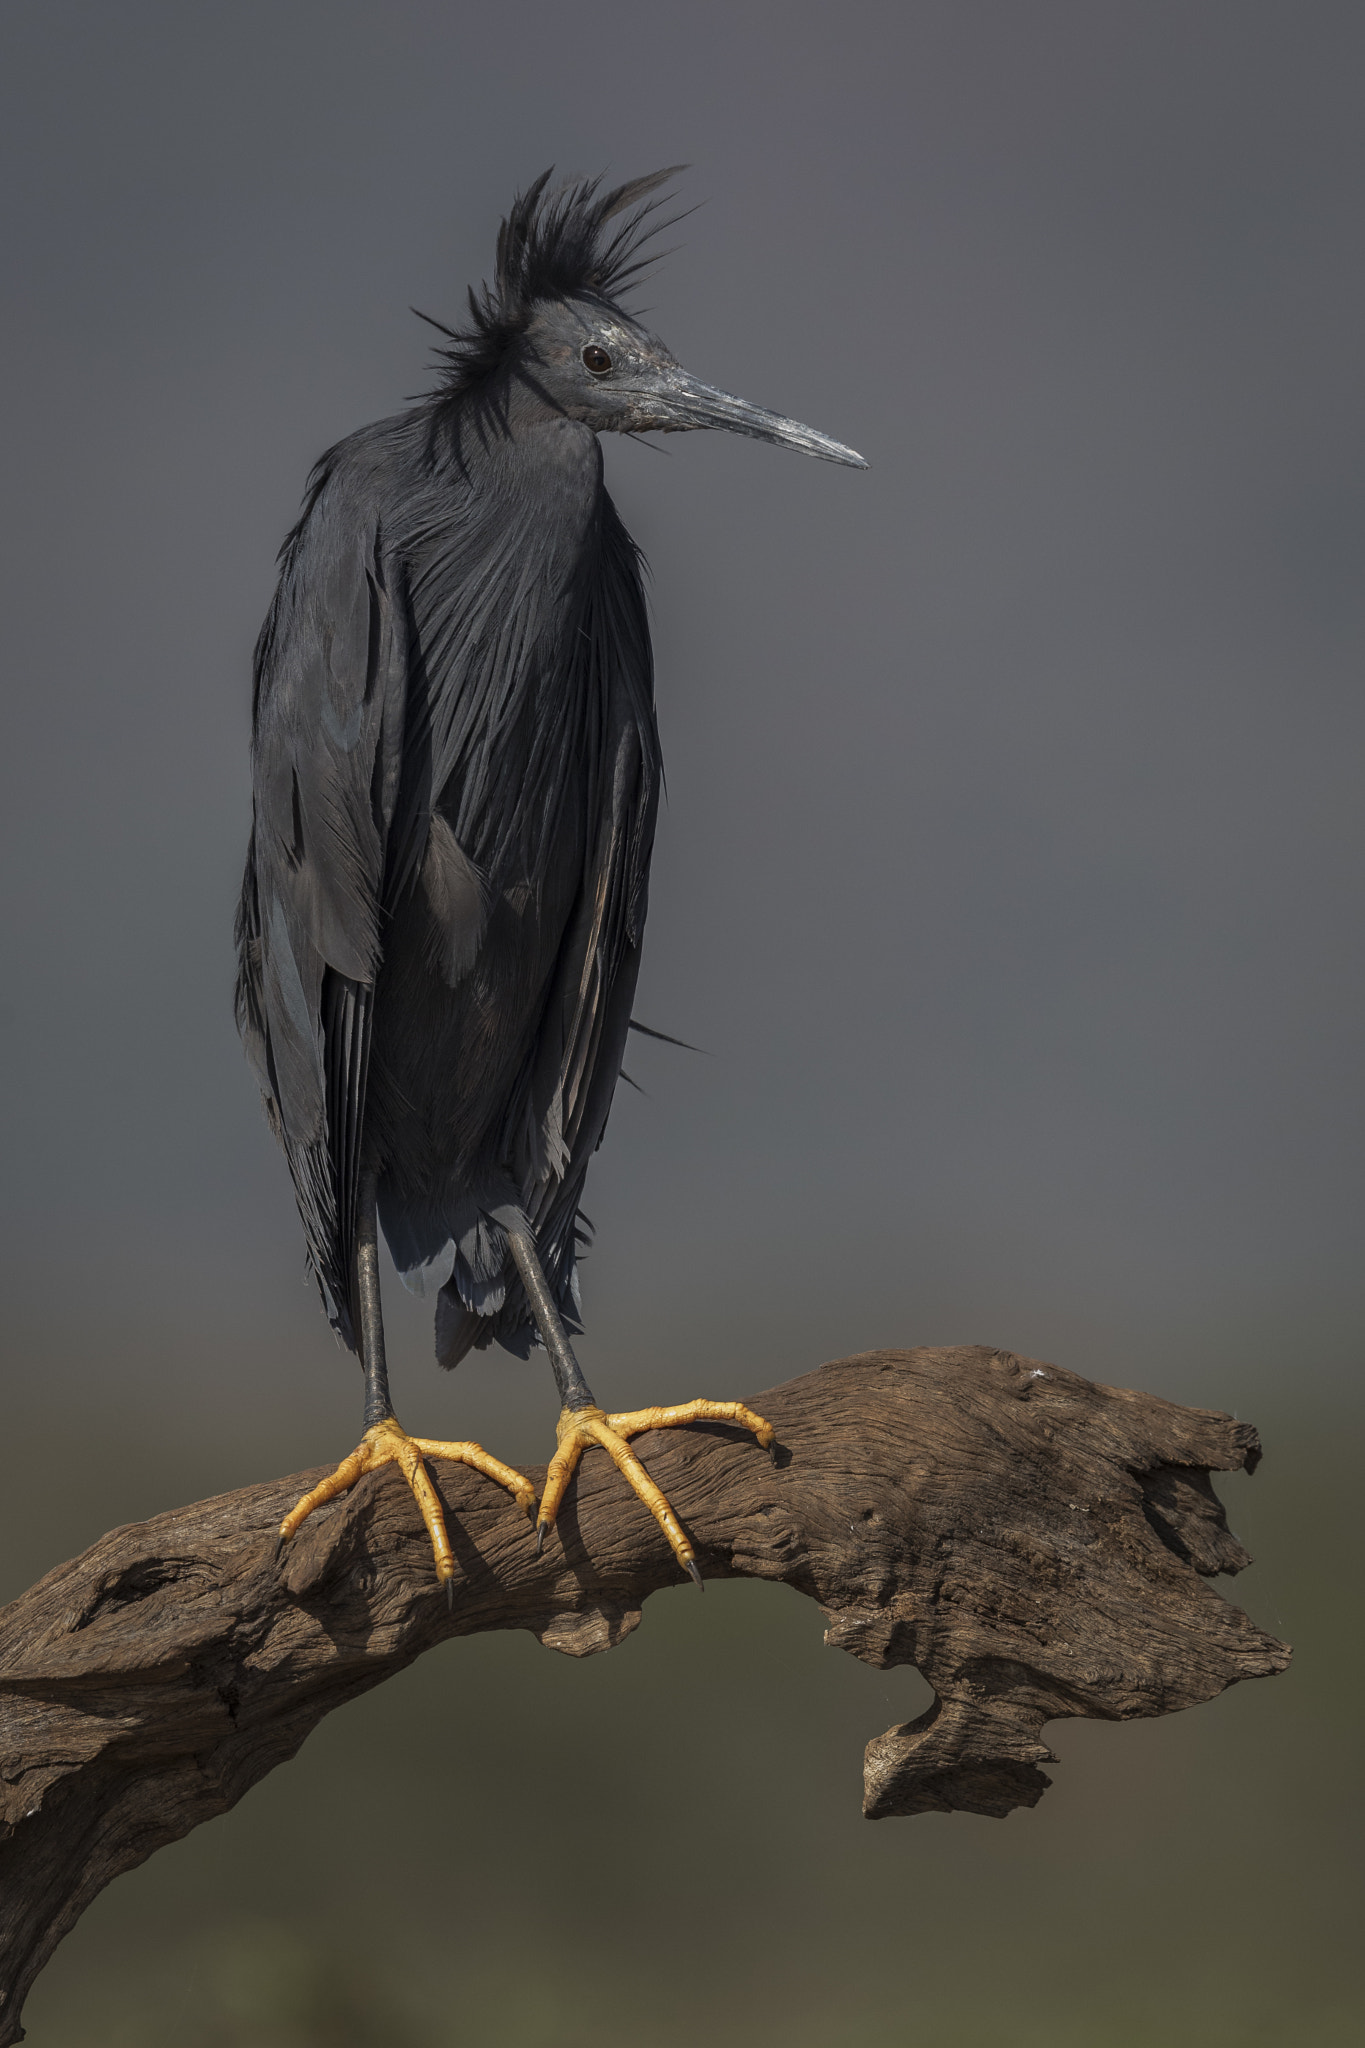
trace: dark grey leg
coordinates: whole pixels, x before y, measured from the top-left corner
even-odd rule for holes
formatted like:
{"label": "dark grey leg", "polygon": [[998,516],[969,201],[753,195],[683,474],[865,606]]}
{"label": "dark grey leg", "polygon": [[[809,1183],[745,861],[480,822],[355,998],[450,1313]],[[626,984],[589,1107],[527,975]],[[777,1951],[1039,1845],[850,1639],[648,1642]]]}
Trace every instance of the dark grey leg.
{"label": "dark grey leg", "polygon": [[389,1390],[379,1284],[377,1205],[377,1173],[371,1169],[361,1174],[359,1192],[356,1261],[360,1351],[365,1378],[364,1429],[391,1418],[393,1413]]}
{"label": "dark grey leg", "polygon": [[508,1231],[508,1242],[555,1376],[563,1408],[574,1411],[597,1406],[577,1361],[556,1306],[551,1296],[533,1239],[530,1233]]}
{"label": "dark grey leg", "polygon": [[315,1509],[346,1491],[366,1473],[395,1462],[402,1471],[430,1536],[438,1582],[445,1584],[447,1605],[453,1606],[456,1567],[441,1503],[424,1464],[424,1457],[448,1458],[481,1472],[512,1493],[529,1513],[536,1507],[535,1490],[524,1477],[471,1442],[441,1442],[408,1436],[395,1421],[389,1393],[378,1269],[377,1174],[371,1170],[360,1177],[355,1255],[357,1335],[365,1381],[364,1438],[355,1451],[297,1503],[280,1524],[275,1555]]}
{"label": "dark grey leg", "polygon": [[628,1438],[653,1430],[703,1421],[733,1422],[751,1430],[764,1447],[772,1447],[773,1427],[740,1402],[716,1402],[704,1398],[669,1408],[655,1407],[606,1416],[596,1404],[579,1367],[550,1293],[531,1233],[509,1230],[508,1242],[559,1387],[562,1409],[557,1428],[557,1447],[549,1466],[537,1516],[535,1549],[539,1557],[584,1450],[594,1446],[606,1450],[635,1493],[654,1516],[682,1567],[700,1588],[703,1582],[691,1542],[664,1496],[630,1448]]}

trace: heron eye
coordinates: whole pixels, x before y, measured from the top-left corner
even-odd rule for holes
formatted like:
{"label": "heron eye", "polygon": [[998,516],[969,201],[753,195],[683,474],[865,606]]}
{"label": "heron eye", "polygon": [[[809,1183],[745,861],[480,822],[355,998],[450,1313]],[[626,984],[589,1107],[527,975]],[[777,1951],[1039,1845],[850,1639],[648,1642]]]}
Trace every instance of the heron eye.
{"label": "heron eye", "polygon": [[597,344],[587,344],[582,351],[582,361],[593,375],[604,375],[612,369],[612,360],[607,350]]}

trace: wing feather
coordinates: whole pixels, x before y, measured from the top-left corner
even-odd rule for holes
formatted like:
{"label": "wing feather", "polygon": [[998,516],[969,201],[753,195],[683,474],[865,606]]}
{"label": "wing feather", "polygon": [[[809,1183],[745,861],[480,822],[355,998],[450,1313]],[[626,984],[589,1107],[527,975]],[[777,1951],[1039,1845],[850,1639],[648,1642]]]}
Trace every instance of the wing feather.
{"label": "wing feather", "polygon": [[315,477],[303,517],[285,546],[280,582],[257,648],[253,721],[253,829],[238,919],[238,1019],[293,1176],[310,1259],[332,1320],[349,1343],[355,1327],[351,1261],[387,846],[399,784],[406,674],[406,614],[401,592],[392,592],[376,515],[363,520],[344,509],[351,498],[326,462]]}

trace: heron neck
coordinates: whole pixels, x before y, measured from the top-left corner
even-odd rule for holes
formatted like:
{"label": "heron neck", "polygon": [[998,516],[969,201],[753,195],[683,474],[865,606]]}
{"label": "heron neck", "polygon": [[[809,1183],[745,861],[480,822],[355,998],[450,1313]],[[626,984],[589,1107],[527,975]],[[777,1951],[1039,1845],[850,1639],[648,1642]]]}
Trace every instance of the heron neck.
{"label": "heron neck", "polygon": [[582,518],[595,504],[602,485],[602,452],[596,433],[585,424],[568,418],[515,378],[497,407],[496,415],[463,424],[459,435],[463,464],[476,490],[520,498],[528,494],[535,503],[564,519],[572,507]]}

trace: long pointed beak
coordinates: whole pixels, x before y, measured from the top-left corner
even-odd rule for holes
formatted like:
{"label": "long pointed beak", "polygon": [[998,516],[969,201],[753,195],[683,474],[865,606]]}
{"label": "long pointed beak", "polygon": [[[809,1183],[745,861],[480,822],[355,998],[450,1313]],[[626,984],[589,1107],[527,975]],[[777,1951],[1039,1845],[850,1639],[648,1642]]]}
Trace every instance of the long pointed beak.
{"label": "long pointed beak", "polygon": [[650,393],[650,406],[660,413],[659,427],[664,431],[713,428],[747,435],[846,466],[865,469],[869,466],[859,453],[805,425],[703,383],[680,369],[669,375],[665,388]]}

